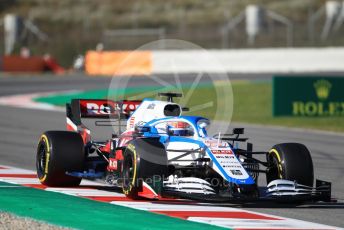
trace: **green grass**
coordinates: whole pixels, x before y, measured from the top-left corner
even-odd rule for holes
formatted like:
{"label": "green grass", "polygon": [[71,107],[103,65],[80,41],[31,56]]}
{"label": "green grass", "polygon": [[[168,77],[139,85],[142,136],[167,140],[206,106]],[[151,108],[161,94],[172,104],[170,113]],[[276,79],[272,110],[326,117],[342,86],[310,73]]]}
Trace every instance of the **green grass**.
{"label": "green grass", "polygon": [[[233,94],[233,111],[232,122],[241,122],[255,124],[272,125],[333,131],[340,132],[344,132],[344,117],[272,117],[272,90],[271,82],[243,82],[232,82]],[[230,112],[231,108],[227,106],[229,102],[228,100],[231,95],[231,91],[228,85],[220,83],[214,86],[204,84],[193,92],[190,100],[178,101],[183,105],[192,108],[206,103],[213,102],[211,106],[201,110],[197,110],[193,112],[187,112],[186,115],[197,115],[207,117],[213,120],[230,120]],[[96,90],[75,94],[38,98],[37,101],[51,103],[57,105],[63,105],[72,98],[104,98],[109,95],[112,98],[117,96],[113,92],[106,90]],[[123,92],[126,97],[132,99],[147,97],[155,97],[158,88],[154,87],[148,87],[144,88],[130,88]],[[191,86],[184,86],[182,89],[184,95],[187,95]]]}
{"label": "green grass", "polygon": [[[96,229],[114,229],[129,230],[133,229],[152,230],[168,229],[175,230],[183,229],[198,230],[220,230],[225,228],[223,228],[212,225],[200,223],[184,220],[150,212],[102,202],[95,201],[75,196],[67,195],[62,193],[52,192],[1,182],[0,183],[0,211],[12,213],[19,216],[27,217],[57,225],[77,229],[91,230]],[[0,229],[6,229],[7,226],[4,226]]]}
{"label": "green grass", "polygon": [[254,83],[235,85],[233,86],[234,96],[234,110],[233,121],[269,125],[274,125],[291,127],[315,129],[333,131],[340,132],[344,132],[344,117],[272,117],[272,95],[271,82],[268,83]]}

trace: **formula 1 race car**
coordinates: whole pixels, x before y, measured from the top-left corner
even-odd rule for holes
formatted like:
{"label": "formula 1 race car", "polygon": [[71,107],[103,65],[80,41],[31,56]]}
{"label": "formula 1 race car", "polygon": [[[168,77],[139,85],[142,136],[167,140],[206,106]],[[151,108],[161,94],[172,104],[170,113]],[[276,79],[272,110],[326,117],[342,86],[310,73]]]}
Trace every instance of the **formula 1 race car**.
{"label": "formula 1 race car", "polygon": [[[244,132],[244,128],[235,128],[232,133],[212,136],[207,135],[208,119],[197,116],[183,116],[182,112],[187,109],[173,102],[173,98],[183,96],[176,93],[159,93],[160,96],[167,97],[167,101],[147,99],[140,101],[123,101],[75,99],[66,105],[67,117],[67,131],[48,131],[41,135],[37,151],[37,174],[41,183],[48,186],[78,186],[83,178],[90,179],[103,179],[110,185],[122,188],[124,194],[133,199],[158,199],[162,197],[173,197],[207,201],[246,201],[270,199],[279,201],[288,200],[302,201],[309,200],[331,201],[331,183],[318,180],[313,188],[314,179],[312,158],[307,148],[300,143],[288,143],[276,144],[268,152],[254,152],[251,143],[241,136]],[[258,187],[258,176],[262,173],[266,174],[267,186]],[[237,147],[240,142],[248,144],[246,149]],[[257,156],[263,156],[264,160],[259,160]]]}

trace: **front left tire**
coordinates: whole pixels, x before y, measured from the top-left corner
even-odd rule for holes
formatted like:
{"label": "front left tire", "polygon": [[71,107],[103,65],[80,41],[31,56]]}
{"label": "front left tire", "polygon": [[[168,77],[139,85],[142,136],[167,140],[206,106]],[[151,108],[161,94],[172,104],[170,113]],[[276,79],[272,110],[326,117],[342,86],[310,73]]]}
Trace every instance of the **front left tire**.
{"label": "front left tire", "polygon": [[313,186],[314,176],[313,164],[311,156],[309,151],[305,145],[298,143],[284,143],[273,146],[267,155],[268,168],[267,169],[267,183],[277,179],[283,179],[293,181],[295,181],[300,184],[305,185],[312,187]]}

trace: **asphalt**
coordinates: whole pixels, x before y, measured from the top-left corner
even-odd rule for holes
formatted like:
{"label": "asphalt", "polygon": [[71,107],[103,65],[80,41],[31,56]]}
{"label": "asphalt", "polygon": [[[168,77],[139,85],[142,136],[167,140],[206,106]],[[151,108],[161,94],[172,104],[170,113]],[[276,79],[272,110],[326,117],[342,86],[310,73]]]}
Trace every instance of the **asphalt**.
{"label": "asphalt", "polygon": [[[329,203],[307,204],[300,206],[266,203],[239,205],[244,209],[292,218],[336,226],[344,227],[344,134],[339,134],[296,129],[289,129],[281,127],[272,127],[241,124],[231,124],[231,127],[242,126],[246,128],[246,134],[254,145],[254,150],[265,151],[277,143],[288,142],[302,142],[310,149],[312,155],[316,178],[331,181],[333,186],[333,196],[339,199],[337,203]],[[41,133],[47,130],[60,130],[65,128],[65,114],[61,112],[18,108],[0,106],[0,164],[30,169],[35,169],[35,156],[37,142]],[[102,77],[94,78],[86,77],[78,74],[64,77],[53,77],[49,75],[37,76],[0,76],[0,96],[50,91],[95,89],[108,87],[110,79]],[[272,75],[236,75],[238,79],[270,80]],[[152,84],[144,78],[137,78],[129,84]],[[192,77],[186,76],[182,81],[192,81]],[[265,183],[264,174],[259,181]],[[162,76],[164,80],[169,81],[170,77]],[[221,204],[228,206],[238,206],[231,204]],[[222,125],[220,122],[215,125]]]}

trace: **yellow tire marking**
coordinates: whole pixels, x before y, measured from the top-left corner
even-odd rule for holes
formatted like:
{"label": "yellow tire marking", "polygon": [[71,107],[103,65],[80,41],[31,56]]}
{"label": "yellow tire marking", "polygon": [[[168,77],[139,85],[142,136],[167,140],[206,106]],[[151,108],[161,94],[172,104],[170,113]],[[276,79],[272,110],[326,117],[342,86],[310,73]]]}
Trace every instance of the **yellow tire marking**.
{"label": "yellow tire marking", "polygon": [[40,139],[40,140],[44,140],[46,144],[47,147],[46,158],[47,156],[45,166],[44,175],[41,179],[40,177],[39,180],[40,182],[44,182],[46,179],[48,172],[48,165],[50,157],[50,147],[48,139],[46,135],[44,134],[43,134]]}
{"label": "yellow tire marking", "polygon": [[43,174],[45,175],[41,178],[39,178],[40,183],[41,182],[44,182],[46,178],[46,174]]}
{"label": "yellow tire marking", "polygon": [[134,165],[134,173],[133,178],[129,186],[128,190],[123,189],[125,194],[128,195],[130,191],[131,191],[134,184],[135,184],[136,178],[136,173],[137,175],[136,168],[137,168],[136,161],[136,150],[134,145],[130,144],[129,144],[127,148],[134,154],[133,167]]}
{"label": "yellow tire marking", "polygon": [[137,165],[136,164],[137,160],[136,162],[136,151],[135,148],[133,152],[134,156],[134,163],[133,161],[134,165],[134,173],[132,182],[132,186],[135,182],[136,180],[136,172],[137,174],[136,169]]}
{"label": "yellow tire marking", "polygon": [[279,178],[282,179],[282,165],[281,158],[277,150],[275,149],[271,149],[269,152],[269,154],[275,154],[278,160],[278,168]]}
{"label": "yellow tire marking", "polygon": [[126,147],[133,152],[135,152],[135,146],[132,144],[130,144]]}

